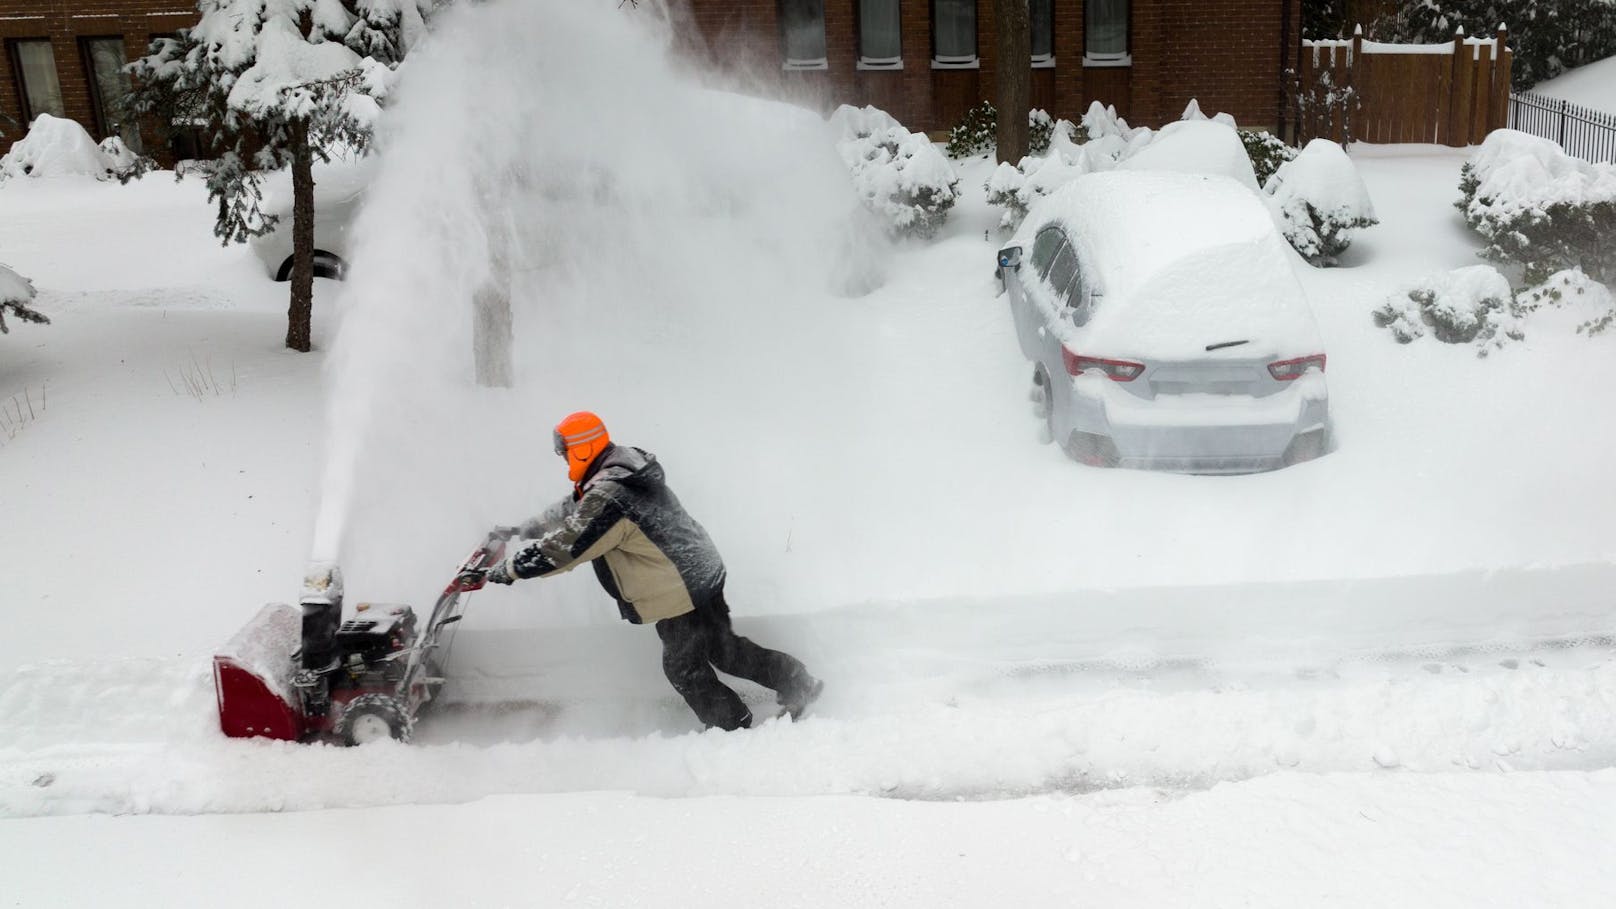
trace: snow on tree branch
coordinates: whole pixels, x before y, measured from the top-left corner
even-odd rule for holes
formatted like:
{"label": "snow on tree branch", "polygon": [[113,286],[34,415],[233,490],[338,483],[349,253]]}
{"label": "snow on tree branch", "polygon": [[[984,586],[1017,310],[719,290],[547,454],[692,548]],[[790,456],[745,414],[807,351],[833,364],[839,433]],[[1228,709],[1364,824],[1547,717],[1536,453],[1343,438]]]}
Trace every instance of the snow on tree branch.
{"label": "snow on tree branch", "polygon": [[48,325],[49,318],[33,309],[29,305],[35,297],[36,292],[31,282],[4,265],[0,263],[0,333],[10,333],[4,317],[9,313],[22,321]]}

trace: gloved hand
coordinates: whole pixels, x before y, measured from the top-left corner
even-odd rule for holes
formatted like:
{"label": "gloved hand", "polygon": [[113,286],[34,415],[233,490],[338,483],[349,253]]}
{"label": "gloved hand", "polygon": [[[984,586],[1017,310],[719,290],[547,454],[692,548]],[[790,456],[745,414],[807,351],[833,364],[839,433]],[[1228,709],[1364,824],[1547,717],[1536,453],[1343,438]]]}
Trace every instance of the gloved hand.
{"label": "gloved hand", "polygon": [[489,583],[508,585],[512,584],[516,579],[509,571],[506,562],[502,560],[491,565],[485,575],[485,580]]}

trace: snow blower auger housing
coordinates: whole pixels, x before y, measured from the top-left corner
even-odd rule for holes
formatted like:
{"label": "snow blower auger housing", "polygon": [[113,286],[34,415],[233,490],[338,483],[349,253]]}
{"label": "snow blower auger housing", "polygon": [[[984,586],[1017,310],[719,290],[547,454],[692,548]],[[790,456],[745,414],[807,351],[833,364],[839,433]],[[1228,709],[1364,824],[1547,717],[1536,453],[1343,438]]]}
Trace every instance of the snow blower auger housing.
{"label": "snow blower auger housing", "polygon": [[441,670],[467,595],[484,587],[487,570],[504,557],[505,542],[513,532],[503,528],[489,535],[460,565],[423,625],[411,606],[361,603],[344,621],[342,577],[336,565],[314,565],[307,575],[298,607],[270,603],[213,658],[214,676],[221,729],[229,737],[261,737],[297,741],[331,741],[351,745],[388,738],[408,742],[418,713],[438,696],[445,682]]}

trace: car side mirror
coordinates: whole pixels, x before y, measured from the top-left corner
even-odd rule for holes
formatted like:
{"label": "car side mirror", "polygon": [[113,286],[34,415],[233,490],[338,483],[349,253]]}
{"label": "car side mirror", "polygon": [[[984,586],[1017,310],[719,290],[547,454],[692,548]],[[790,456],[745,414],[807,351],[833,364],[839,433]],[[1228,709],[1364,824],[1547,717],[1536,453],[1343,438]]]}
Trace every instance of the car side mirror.
{"label": "car side mirror", "polygon": [[1018,269],[1021,263],[1022,248],[1018,246],[1014,247],[1008,247],[1000,250],[998,254],[998,263],[1001,268],[1005,268]]}

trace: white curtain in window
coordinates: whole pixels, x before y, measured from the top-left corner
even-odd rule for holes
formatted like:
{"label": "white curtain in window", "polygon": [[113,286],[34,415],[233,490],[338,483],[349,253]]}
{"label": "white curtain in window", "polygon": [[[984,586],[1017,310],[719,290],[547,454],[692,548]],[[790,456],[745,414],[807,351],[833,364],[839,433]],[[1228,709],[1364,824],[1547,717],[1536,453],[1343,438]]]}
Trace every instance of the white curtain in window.
{"label": "white curtain in window", "polygon": [[942,62],[967,62],[976,58],[976,0],[934,0],[933,15],[936,59]]}
{"label": "white curtain in window", "polygon": [[1129,0],[1086,0],[1087,18],[1085,32],[1087,55],[1092,58],[1120,58],[1127,54],[1127,37]]}
{"label": "white curtain in window", "polygon": [[787,64],[796,64],[822,62],[826,60],[826,43],[824,17],[824,0],[781,0],[781,18]]}
{"label": "white curtain in window", "polygon": [[26,116],[33,118],[44,112],[58,117],[65,117],[65,109],[57,73],[52,45],[49,40],[25,40],[12,45],[19,61],[27,110]]}
{"label": "white curtain in window", "polygon": [[859,39],[861,60],[874,63],[896,63],[901,61],[901,45],[899,0],[859,0]]}
{"label": "white curtain in window", "polygon": [[1053,0],[1029,0],[1029,12],[1031,56],[1034,61],[1049,60],[1053,55]]}

